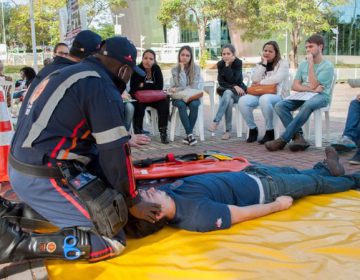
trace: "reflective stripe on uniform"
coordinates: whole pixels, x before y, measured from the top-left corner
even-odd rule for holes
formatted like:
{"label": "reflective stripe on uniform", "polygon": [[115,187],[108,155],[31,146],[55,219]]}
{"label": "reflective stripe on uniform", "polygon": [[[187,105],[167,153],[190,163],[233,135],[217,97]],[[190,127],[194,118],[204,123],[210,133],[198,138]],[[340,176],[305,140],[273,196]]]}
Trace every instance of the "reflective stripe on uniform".
{"label": "reflective stripe on uniform", "polygon": [[92,134],[95,139],[97,144],[105,144],[110,143],[114,141],[118,140],[124,137],[130,135],[124,126],[119,126],[105,131],[96,133],[92,133]]}
{"label": "reflective stripe on uniform", "polygon": [[75,83],[81,79],[89,77],[101,77],[96,71],[84,71],[75,74],[69,77],[64,81],[60,84],[50,97],[49,99],[43,108],[37,120],[33,123],[28,135],[24,142],[22,146],[24,148],[31,148],[33,141],[38,138],[41,133],[46,127],[55,109],[65,94],[68,88],[69,88]]}
{"label": "reflective stripe on uniform", "polygon": [[[69,152],[68,152],[65,150],[60,150],[56,158],[60,160],[75,160],[80,162],[84,164],[85,165],[86,165],[92,160],[88,157],[84,156]],[[66,158],[63,158],[66,152],[67,155]]]}

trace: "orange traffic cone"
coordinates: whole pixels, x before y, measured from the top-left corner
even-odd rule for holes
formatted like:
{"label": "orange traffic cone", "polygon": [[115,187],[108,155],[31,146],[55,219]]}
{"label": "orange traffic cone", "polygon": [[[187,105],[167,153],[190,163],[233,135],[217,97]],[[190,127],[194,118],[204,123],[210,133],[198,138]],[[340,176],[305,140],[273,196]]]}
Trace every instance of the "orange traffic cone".
{"label": "orange traffic cone", "polygon": [[0,86],[0,182],[9,181],[8,170],[8,155],[9,155],[11,139],[13,135],[12,126],[10,119],[9,113],[7,107],[4,90]]}

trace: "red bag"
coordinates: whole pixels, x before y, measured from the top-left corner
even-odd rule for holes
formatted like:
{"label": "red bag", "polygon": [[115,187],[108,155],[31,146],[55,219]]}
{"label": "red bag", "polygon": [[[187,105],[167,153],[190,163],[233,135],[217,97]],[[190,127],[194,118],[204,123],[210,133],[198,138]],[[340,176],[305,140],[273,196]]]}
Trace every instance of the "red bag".
{"label": "red bag", "polygon": [[167,95],[166,94],[163,90],[139,90],[134,93],[134,97],[138,102],[143,103],[151,103],[159,101],[166,99]]}

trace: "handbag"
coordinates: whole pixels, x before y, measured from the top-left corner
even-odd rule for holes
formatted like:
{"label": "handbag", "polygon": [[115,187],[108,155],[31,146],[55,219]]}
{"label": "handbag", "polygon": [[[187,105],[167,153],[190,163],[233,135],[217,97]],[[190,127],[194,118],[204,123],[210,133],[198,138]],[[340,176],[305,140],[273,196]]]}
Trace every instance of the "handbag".
{"label": "handbag", "polygon": [[174,93],[170,96],[174,99],[178,100],[182,100],[186,103],[189,103],[194,100],[201,98],[203,95],[203,90],[188,88]]}
{"label": "handbag", "polygon": [[247,93],[251,95],[260,96],[264,94],[276,94],[277,92],[277,84],[273,84],[265,85],[258,84],[256,85],[252,85],[247,89]]}
{"label": "handbag", "polygon": [[163,100],[165,100],[167,96],[165,92],[162,90],[137,90],[133,95],[136,100],[141,103],[151,103]]}

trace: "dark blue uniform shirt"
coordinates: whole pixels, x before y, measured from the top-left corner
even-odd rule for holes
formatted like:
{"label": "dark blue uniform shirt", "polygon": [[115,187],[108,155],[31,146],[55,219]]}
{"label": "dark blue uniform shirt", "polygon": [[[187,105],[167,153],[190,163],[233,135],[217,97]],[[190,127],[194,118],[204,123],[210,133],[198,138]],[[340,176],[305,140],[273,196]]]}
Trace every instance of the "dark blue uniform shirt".
{"label": "dark blue uniform shirt", "polygon": [[187,230],[203,232],[229,228],[231,225],[231,220],[230,211],[227,205],[247,206],[259,203],[259,198],[260,194],[257,182],[252,178],[243,172],[227,172],[223,173],[215,173],[203,174],[189,177],[178,180],[171,184],[159,188],[164,191],[175,201],[176,209],[175,217],[169,223],[170,225]]}
{"label": "dark blue uniform shirt", "polygon": [[112,80],[112,74],[94,57],[90,57],[79,63],[55,72],[41,82],[38,86],[28,93],[28,102],[24,105],[24,113],[13,138],[11,150],[15,158],[25,163],[36,165],[47,165],[59,160],[73,160],[81,162],[87,165],[97,163],[106,179],[111,186],[121,191],[129,203],[136,195],[135,187],[131,171],[131,164],[127,142],[129,137],[123,121],[124,117],[124,106],[118,90]]}

